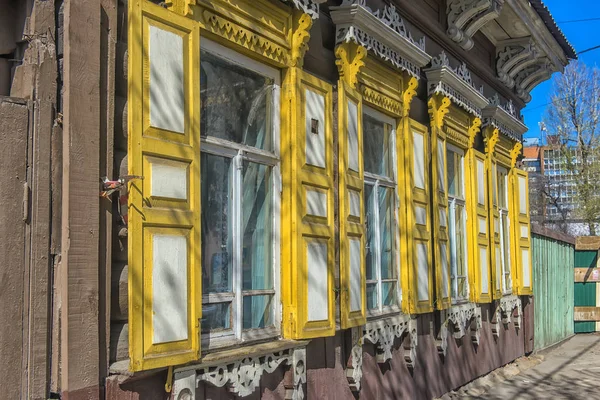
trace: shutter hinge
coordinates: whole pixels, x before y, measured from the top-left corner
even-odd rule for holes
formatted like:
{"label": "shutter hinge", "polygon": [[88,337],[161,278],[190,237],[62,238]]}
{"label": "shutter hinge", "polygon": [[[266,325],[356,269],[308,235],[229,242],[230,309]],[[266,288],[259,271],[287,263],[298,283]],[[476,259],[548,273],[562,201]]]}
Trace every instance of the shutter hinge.
{"label": "shutter hinge", "polygon": [[30,192],[29,187],[27,182],[24,182],[23,187],[23,221],[27,223],[27,222],[29,218],[29,194]]}

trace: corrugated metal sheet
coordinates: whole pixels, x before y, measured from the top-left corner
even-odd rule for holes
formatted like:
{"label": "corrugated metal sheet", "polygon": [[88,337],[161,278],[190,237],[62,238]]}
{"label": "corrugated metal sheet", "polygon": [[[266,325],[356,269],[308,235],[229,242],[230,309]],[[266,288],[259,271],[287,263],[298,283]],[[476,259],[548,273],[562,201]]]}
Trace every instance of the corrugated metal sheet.
{"label": "corrugated metal sheet", "polygon": [[[574,307],[585,306],[596,306],[596,283],[592,282],[585,283],[574,283]],[[592,268],[596,266],[598,251],[593,251],[577,250],[575,253],[575,257],[574,268]],[[574,324],[574,333],[588,333],[596,331],[596,323],[592,321],[576,321]]]}
{"label": "corrugated metal sheet", "polygon": [[534,349],[541,349],[557,343],[570,336],[574,333],[573,319],[574,277],[573,267],[574,263],[574,246],[575,245],[533,233],[532,238],[534,282]]}
{"label": "corrugated metal sheet", "polygon": [[598,253],[597,251],[581,250],[577,250],[575,253],[575,268],[592,268],[596,267]]}

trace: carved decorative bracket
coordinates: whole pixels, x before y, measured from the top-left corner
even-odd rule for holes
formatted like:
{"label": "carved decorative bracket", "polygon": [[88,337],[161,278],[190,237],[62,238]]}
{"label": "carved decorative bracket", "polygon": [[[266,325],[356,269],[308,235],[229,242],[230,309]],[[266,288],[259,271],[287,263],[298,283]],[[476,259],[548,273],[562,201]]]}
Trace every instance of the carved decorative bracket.
{"label": "carved decorative bracket", "polygon": [[428,64],[432,58],[425,51],[425,40],[423,36],[418,42],[414,40],[394,6],[387,6],[382,10],[373,11],[366,6],[365,0],[344,0],[341,6],[330,7],[332,19],[336,26],[336,36],[337,44],[352,42],[364,47],[380,58],[390,63],[395,67],[408,73],[419,80],[420,77],[420,68]]}
{"label": "carved decorative bracket", "polygon": [[471,148],[474,146],[475,138],[480,131],[482,124],[482,120],[478,117],[473,120],[473,121],[468,131],[468,147]]}
{"label": "carved decorative bracket", "polygon": [[[515,295],[511,295],[500,298],[498,306],[495,311],[492,322],[492,332],[495,337],[499,337],[500,333],[500,327],[501,323],[505,325],[505,327],[512,322],[514,322],[515,327],[519,329],[521,328],[522,314],[522,306],[521,299]],[[513,315],[515,308],[517,311],[517,316],[513,319]]]}
{"label": "carved decorative bracket", "polygon": [[523,146],[521,142],[516,142],[510,153],[511,163],[511,167],[515,167],[517,159],[521,153]]}
{"label": "carved decorative bracket", "polygon": [[304,56],[308,48],[308,42],[310,38],[310,30],[313,24],[313,20],[306,12],[294,17],[294,31],[292,35],[291,50],[291,55],[290,66],[303,67]]}
{"label": "carved decorative bracket", "polygon": [[417,92],[418,83],[418,79],[414,77],[411,77],[405,90],[403,96],[403,112],[402,116],[405,117],[409,115],[412,99],[416,96]]}
{"label": "carved decorative bracket", "polygon": [[475,116],[481,117],[481,109],[489,104],[488,100],[483,96],[483,87],[476,89],[471,76],[470,72],[464,63],[457,69],[452,68],[445,52],[441,52],[439,56],[432,59],[432,64],[431,68],[425,70],[428,82],[428,93],[430,96],[438,94],[448,97],[455,104],[459,106]]}
{"label": "carved decorative bracket", "polygon": [[492,98],[490,100],[490,105],[483,109],[482,113],[484,118],[483,122],[483,126],[492,126],[500,131],[504,135],[514,141],[521,142],[523,134],[527,131],[527,128],[521,120],[516,109],[511,101],[503,105],[502,105],[498,95],[497,94]]}
{"label": "carved decorative bracket", "polygon": [[495,127],[491,132],[491,134],[485,135],[484,136],[485,149],[485,153],[489,155],[493,153],[496,145],[499,139],[499,130]]}
{"label": "carved decorative bracket", "polygon": [[284,363],[292,367],[293,386],[288,395],[286,392],[286,400],[304,400],[303,386],[306,382],[306,349],[302,347],[290,349],[267,355],[254,357],[250,356],[233,362],[220,365],[204,366],[176,371],[174,375],[173,390],[173,400],[195,400],[196,389],[200,381],[206,381],[218,387],[229,385],[229,391],[243,397],[252,394],[259,385],[262,374],[271,373]]}
{"label": "carved decorative bracket", "polygon": [[355,343],[352,349],[352,370],[348,372],[350,380],[354,390],[360,390],[360,383],[362,376],[362,347],[366,339],[377,346],[377,363],[384,363],[392,358],[392,350],[395,339],[402,337],[405,333],[409,335],[409,343],[403,346],[405,362],[409,368],[414,368],[416,360],[417,336],[417,321],[406,314],[393,317],[369,322],[365,325],[362,337],[356,338],[353,332],[353,343]]}
{"label": "carved decorative bracket", "polygon": [[500,13],[505,0],[448,0],[447,4],[448,36],[466,50],[470,50],[474,44],[472,38],[476,32],[489,22],[497,18]]}
{"label": "carved decorative bracket", "polygon": [[441,97],[441,101],[439,101],[440,97],[432,96],[428,101],[428,110],[432,127],[433,127],[439,130],[442,129],[445,117],[449,111],[449,107],[451,106],[451,100],[447,97]]}
{"label": "carved decorative bracket", "polygon": [[532,38],[524,38],[522,39],[514,39],[501,42],[497,46],[497,58],[496,65],[499,79],[509,88],[513,88],[515,84],[515,78],[517,74],[525,68],[535,63],[541,53]]}
{"label": "carved decorative bracket", "polygon": [[367,51],[365,48],[354,43],[342,43],[337,46],[335,50],[336,60],[335,62],[338,68],[340,79],[342,79],[352,88],[356,88],[356,84],[358,79],[358,74],[361,68],[365,65],[364,60],[367,55]]}
{"label": "carved decorative bracket", "polygon": [[480,341],[480,331],[482,327],[481,309],[473,303],[467,304],[452,306],[450,309],[443,311],[442,315],[445,315],[445,320],[440,330],[436,343],[440,355],[445,356],[447,351],[447,347],[448,327],[453,326],[453,336],[456,341],[460,341],[469,331],[471,338],[472,344],[479,345]]}
{"label": "carved decorative bracket", "polygon": [[515,87],[517,95],[526,102],[530,102],[531,98],[530,91],[540,83],[550,78],[554,70],[550,62],[547,58],[537,59],[534,64],[525,68],[516,75],[515,80]]}

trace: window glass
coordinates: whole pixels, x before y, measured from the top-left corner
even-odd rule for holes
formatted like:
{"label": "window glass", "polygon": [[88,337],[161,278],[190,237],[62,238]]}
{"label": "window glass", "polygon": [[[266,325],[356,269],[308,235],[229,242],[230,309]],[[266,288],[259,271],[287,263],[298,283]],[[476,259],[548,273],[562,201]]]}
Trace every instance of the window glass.
{"label": "window glass", "polygon": [[272,256],[272,194],[271,167],[255,163],[243,161],[242,184],[243,189],[242,200],[242,224],[243,238],[242,269],[243,273],[242,284],[244,290],[273,289],[271,264]]}
{"label": "window glass", "polygon": [[365,178],[364,193],[366,236],[366,279],[367,307],[370,312],[382,312],[392,306],[398,306],[396,259],[395,252],[396,230],[396,224],[395,220],[396,206],[395,192],[396,188],[393,163],[394,142],[393,135],[394,131],[391,123],[384,122],[386,117],[377,117],[378,113],[366,111],[363,115],[363,146]]}
{"label": "window glass", "polygon": [[273,151],[273,144],[271,128],[271,121],[274,80],[242,67],[237,64],[206,51],[201,51],[201,135],[206,136],[211,136],[269,151]]}
{"label": "window glass", "polygon": [[464,194],[464,185],[463,172],[464,158],[463,154],[449,148],[446,155],[447,160],[448,192],[448,205],[449,209],[448,220],[450,255],[451,295],[453,303],[454,302],[468,299],[468,288],[466,250],[466,212]]}
{"label": "window glass", "polygon": [[[230,199],[232,195],[231,180],[231,159],[202,153],[201,158],[201,166],[202,180],[201,184],[202,200],[201,224],[202,262],[203,295],[230,293],[233,291],[232,242],[231,208]],[[222,330],[231,328],[230,302],[207,305],[203,307],[202,330]]]}
{"label": "window glass", "polygon": [[364,168],[365,172],[388,177],[392,177],[392,153],[393,149],[390,142],[391,126],[377,119],[364,112],[363,118]]}
{"label": "window glass", "polygon": [[[210,338],[210,343],[217,346],[226,345],[249,338],[263,338],[266,334],[258,330],[245,337],[245,331],[273,327],[275,322],[274,249],[276,245],[273,222],[279,219],[273,204],[278,191],[274,190],[274,167],[280,162],[275,154],[271,156],[260,153],[265,161],[257,162],[253,154],[263,150],[274,152],[273,128],[273,111],[277,109],[274,95],[276,72],[269,78],[209,51],[202,51],[201,72],[201,130],[203,143],[209,142],[209,146],[201,147],[202,247],[203,317],[201,331],[218,335]],[[261,67],[252,67],[262,71]]]}

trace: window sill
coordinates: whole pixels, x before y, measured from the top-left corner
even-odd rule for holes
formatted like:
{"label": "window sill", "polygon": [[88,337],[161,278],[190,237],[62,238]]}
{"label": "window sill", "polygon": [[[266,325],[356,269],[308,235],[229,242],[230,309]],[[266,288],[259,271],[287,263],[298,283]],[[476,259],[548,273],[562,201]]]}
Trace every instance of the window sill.
{"label": "window sill", "polygon": [[190,364],[177,368],[177,371],[183,371],[202,368],[231,363],[249,357],[260,357],[275,353],[300,347],[306,347],[311,340],[294,340],[280,339],[256,344],[238,345],[236,347],[212,351],[202,357],[198,362]]}

